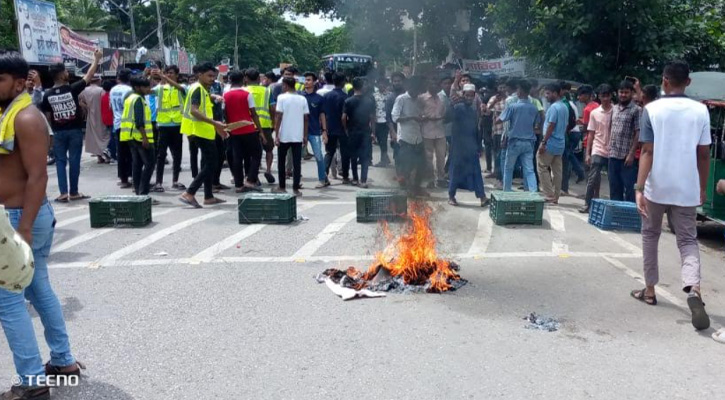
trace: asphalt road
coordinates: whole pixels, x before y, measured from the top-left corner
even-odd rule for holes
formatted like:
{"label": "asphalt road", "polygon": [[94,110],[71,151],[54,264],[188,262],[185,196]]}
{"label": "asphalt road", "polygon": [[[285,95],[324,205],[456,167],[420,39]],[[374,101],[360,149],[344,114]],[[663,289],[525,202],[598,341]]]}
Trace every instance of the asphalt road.
{"label": "asphalt road", "polygon": [[[343,302],[312,277],[328,267],[369,266],[371,255],[384,247],[378,225],[355,223],[355,188],[338,185],[326,190],[306,189],[298,204],[303,220],[290,225],[238,225],[233,192],[221,195],[231,203],[196,211],[181,205],[172,191],[156,196],[162,203],[154,208],[154,224],[142,229],[90,229],[87,203],[56,205],[58,225],[50,261],[52,282],[63,305],[75,356],[89,366],[80,387],[54,390],[54,399],[430,399],[504,399],[721,398],[725,389],[722,365],[725,347],[709,339],[713,329],[698,334],[692,327],[679,282],[679,258],[673,234],[663,233],[661,244],[661,282],[658,307],[649,307],[630,298],[629,291],[642,286],[640,234],[601,232],[575,211],[582,201],[566,197],[559,206],[547,206],[543,226],[495,226],[470,192],[458,195],[463,207],[450,208],[444,191],[433,192],[434,226],[441,254],[458,262],[469,284],[456,293],[404,295]],[[722,228],[710,224],[702,227],[703,292],[715,329],[725,326],[725,263]],[[80,191],[93,195],[130,193],[116,187],[115,169],[84,157]],[[529,330],[522,318],[532,312],[560,319],[561,329],[556,332]],[[5,339],[0,337],[0,389],[10,384],[14,370]],[[372,169],[372,188],[391,187],[391,170]],[[314,162],[303,162],[304,185],[314,187]],[[55,174],[51,167],[49,198],[58,195]],[[40,320],[35,316],[36,334],[47,358]],[[185,164],[181,182],[188,184],[191,176]],[[572,192],[583,193],[583,186],[574,184]],[[225,169],[223,181],[228,184],[230,175]]]}

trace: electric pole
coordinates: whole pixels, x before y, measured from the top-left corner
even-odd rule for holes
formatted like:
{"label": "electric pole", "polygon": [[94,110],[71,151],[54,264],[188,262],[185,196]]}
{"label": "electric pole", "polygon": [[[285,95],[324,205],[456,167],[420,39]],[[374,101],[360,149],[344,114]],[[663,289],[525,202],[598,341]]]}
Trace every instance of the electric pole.
{"label": "electric pole", "polygon": [[239,69],[238,48],[238,18],[235,14],[235,38],[234,59],[234,70],[238,70]]}
{"label": "electric pole", "polygon": [[128,17],[130,21],[130,25],[132,40],[132,48],[136,48],[138,43],[137,42],[134,17],[133,12],[133,0],[129,0],[129,10],[127,11],[123,8],[117,3],[113,0],[108,1]]}
{"label": "electric pole", "polygon": [[163,45],[164,41],[162,27],[162,22],[160,9],[159,0],[156,0],[156,6],[158,25],[157,32],[159,43],[159,49],[164,50],[164,46]]}

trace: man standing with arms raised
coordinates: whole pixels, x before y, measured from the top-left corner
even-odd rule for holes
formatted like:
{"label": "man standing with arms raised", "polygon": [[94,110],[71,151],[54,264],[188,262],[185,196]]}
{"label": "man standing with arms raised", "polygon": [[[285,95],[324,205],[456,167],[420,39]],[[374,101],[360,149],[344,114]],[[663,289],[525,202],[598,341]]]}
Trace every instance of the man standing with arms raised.
{"label": "man standing with arms raised", "polygon": [[[17,293],[0,288],[0,320],[13,356],[17,373],[21,380],[20,385],[1,395],[0,399],[50,399],[49,387],[29,386],[44,382],[46,377],[62,375],[79,375],[81,368],[71,353],[69,341],[60,303],[49,282],[47,259],[53,239],[55,221],[53,209],[46,200],[47,174],[46,161],[49,139],[47,124],[43,116],[32,104],[31,98],[25,91],[24,85],[28,74],[28,64],[18,53],[8,53],[0,56],[0,112],[3,117],[0,123],[0,203],[5,207],[12,225],[33,250],[34,262],[34,275],[31,283],[23,292]],[[51,351],[51,361],[43,367],[30,313],[25,303],[26,297],[40,316],[45,332],[46,341]]]}
{"label": "man standing with arms raised", "polygon": [[[80,163],[83,144],[83,129],[84,121],[78,98],[80,94],[91,81],[97,69],[102,53],[98,49],[94,53],[94,60],[83,79],[70,85],[69,82],[70,76],[63,63],[51,66],[50,71],[54,81],[54,86],[46,91],[43,99],[42,108],[54,132],[54,150],[60,195],[55,201],[66,203],[70,200],[79,200],[89,198],[78,191],[78,184],[80,172]],[[70,194],[68,187],[70,183]],[[68,171],[65,170],[68,164]]]}
{"label": "man standing with arms raised", "polygon": [[217,74],[216,68],[210,63],[206,62],[197,66],[198,82],[190,87],[184,108],[181,128],[181,132],[187,135],[191,144],[201,150],[201,169],[188,188],[179,198],[181,202],[196,208],[202,208],[195,198],[195,194],[203,184],[204,188],[204,205],[213,205],[226,202],[213,196],[213,183],[218,163],[223,161],[218,158],[215,139],[218,134],[223,140],[229,136],[225,130],[226,126],[221,122],[214,120],[213,101],[209,93],[209,89],[214,82]]}
{"label": "man standing with arms raised", "polygon": [[656,305],[655,285],[659,282],[658,246],[662,228],[663,214],[667,214],[677,237],[677,243],[681,257],[681,269],[682,289],[687,295],[687,302],[692,314],[692,325],[698,330],[705,330],[711,325],[701,297],[701,264],[697,236],[697,207],[705,202],[710,159],[710,147],[712,140],[710,133],[710,116],[706,106],[685,96],[685,89],[690,83],[688,64],[682,61],[675,61],[666,66],[663,73],[662,88],[667,95],[647,105],[641,118],[640,139],[642,146],[638,178],[635,186],[637,207],[642,217],[642,233],[645,288],[631,292],[631,296],[650,305]]}

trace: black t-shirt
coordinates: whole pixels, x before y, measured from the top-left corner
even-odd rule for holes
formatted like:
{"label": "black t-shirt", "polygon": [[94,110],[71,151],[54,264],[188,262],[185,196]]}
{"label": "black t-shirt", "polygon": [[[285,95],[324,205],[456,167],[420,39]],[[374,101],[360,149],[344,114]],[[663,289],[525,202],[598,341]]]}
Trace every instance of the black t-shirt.
{"label": "black t-shirt", "polygon": [[359,96],[354,96],[346,100],[344,106],[344,113],[348,116],[347,127],[349,134],[361,134],[370,133],[370,121],[374,119],[376,111],[376,104],[369,96],[361,95]]}
{"label": "black t-shirt", "polygon": [[87,86],[85,80],[81,80],[70,85],[65,85],[48,89],[44,95],[42,105],[42,110],[51,114],[50,125],[54,131],[59,130],[82,129],[84,126],[84,121],[78,100],[78,96]]}

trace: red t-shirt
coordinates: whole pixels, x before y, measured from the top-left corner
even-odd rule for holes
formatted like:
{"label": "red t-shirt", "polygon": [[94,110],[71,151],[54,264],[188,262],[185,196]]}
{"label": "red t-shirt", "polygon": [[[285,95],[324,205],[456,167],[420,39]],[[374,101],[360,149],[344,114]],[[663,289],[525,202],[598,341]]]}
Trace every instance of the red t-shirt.
{"label": "red t-shirt", "polygon": [[585,129],[584,132],[583,142],[582,145],[585,150],[587,146],[587,141],[588,137],[587,130],[589,123],[591,112],[599,107],[601,105],[598,103],[593,101],[588,103],[586,107],[584,108],[582,120],[583,120]]}
{"label": "red t-shirt", "polygon": [[103,125],[108,126],[113,126],[113,112],[111,108],[110,101],[110,92],[104,92],[101,97],[101,104],[100,102],[101,110],[101,117]]}
{"label": "red t-shirt", "polygon": [[[241,121],[253,122],[250,109],[255,107],[253,96],[245,90],[238,88],[230,90],[224,94],[224,98],[226,121],[229,124]],[[254,133],[257,130],[254,124],[230,131],[231,135],[241,135]]]}

